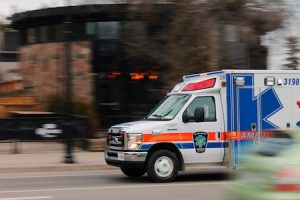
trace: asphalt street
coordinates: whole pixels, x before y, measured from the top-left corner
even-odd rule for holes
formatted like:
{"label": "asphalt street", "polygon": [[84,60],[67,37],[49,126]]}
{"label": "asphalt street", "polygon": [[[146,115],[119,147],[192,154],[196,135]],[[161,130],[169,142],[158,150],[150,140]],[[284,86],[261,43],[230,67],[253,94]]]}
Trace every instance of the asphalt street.
{"label": "asphalt street", "polygon": [[59,200],[132,200],[136,199],[151,200],[180,200],[185,199],[226,200],[226,187],[230,182],[224,173],[220,172],[192,172],[180,174],[174,182],[170,183],[154,183],[150,181],[147,176],[142,177],[138,179],[130,179],[126,177],[118,170],[100,170],[98,171],[83,171],[61,172],[20,173],[10,173],[0,174],[0,200],[38,200],[42,199]]}

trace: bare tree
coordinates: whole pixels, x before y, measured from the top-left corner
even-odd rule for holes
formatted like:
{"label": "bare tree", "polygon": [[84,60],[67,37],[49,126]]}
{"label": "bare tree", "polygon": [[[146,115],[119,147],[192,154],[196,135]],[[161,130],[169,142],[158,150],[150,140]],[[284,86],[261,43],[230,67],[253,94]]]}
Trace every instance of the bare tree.
{"label": "bare tree", "polygon": [[[130,15],[133,18],[141,14],[143,19],[156,26],[157,32],[149,36],[144,36],[137,41],[133,40],[125,40],[129,56],[136,57],[145,57],[160,64],[165,71],[162,74],[164,82],[165,90],[170,90],[174,83],[180,81],[182,75],[187,74],[214,70],[222,68],[222,58],[226,49],[222,44],[223,33],[219,29],[225,24],[233,24],[238,27],[237,31],[241,41],[253,46],[260,46],[259,36],[266,32],[274,29],[280,25],[281,19],[280,9],[275,7],[275,2],[266,1],[258,3],[254,0],[208,0],[204,1],[186,0],[169,0],[167,4],[162,4],[161,1],[145,0],[136,1],[134,0],[128,0]],[[280,5],[280,0],[276,0],[276,5]],[[270,6],[269,10],[266,9]]]}
{"label": "bare tree", "polygon": [[297,37],[291,37],[293,36],[286,38],[287,42],[287,46],[288,50],[287,54],[288,56],[286,60],[288,61],[288,63],[284,65],[287,69],[297,70],[299,65],[299,61],[300,59],[298,55],[296,55],[300,52],[299,45],[299,41]]}
{"label": "bare tree", "polygon": [[[174,83],[180,81],[182,75],[207,71],[216,70],[225,67],[223,60],[226,51],[226,47],[222,43],[224,33],[220,31],[224,25],[229,24],[236,26],[240,40],[245,43],[253,49],[260,45],[260,36],[280,26],[282,19],[282,0],[175,0],[106,0],[99,1],[91,0],[83,1],[79,0],[75,3],[88,4],[103,2],[118,3],[124,3],[128,4],[128,20],[137,21],[146,21],[151,34],[142,34],[137,37],[122,37],[122,41],[125,48],[127,60],[144,60],[151,64],[160,66],[163,73],[161,73],[161,79],[165,81],[164,90],[170,90]],[[140,25],[137,23],[133,29],[138,29]]]}

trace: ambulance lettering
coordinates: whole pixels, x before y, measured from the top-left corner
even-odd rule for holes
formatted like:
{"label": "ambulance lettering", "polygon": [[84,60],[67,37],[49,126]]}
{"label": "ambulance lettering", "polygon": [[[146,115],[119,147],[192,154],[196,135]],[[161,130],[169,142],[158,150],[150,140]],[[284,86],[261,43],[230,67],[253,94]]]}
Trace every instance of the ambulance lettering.
{"label": "ambulance lettering", "polygon": [[272,131],[266,131],[258,132],[251,131],[247,132],[242,132],[241,135],[240,139],[243,140],[256,140],[260,138],[260,139],[264,138],[268,138],[272,136]]}
{"label": "ambulance lettering", "polygon": [[284,78],[284,83],[282,84],[287,85],[293,85],[291,86],[295,85],[298,86],[300,81],[299,82],[299,78]]}

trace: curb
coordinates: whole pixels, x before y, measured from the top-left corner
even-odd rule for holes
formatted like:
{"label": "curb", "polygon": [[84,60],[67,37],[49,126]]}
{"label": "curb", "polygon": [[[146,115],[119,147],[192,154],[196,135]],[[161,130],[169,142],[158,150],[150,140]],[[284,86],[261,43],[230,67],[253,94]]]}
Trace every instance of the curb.
{"label": "curb", "polygon": [[21,167],[14,167],[4,168],[0,168],[0,173],[22,172],[44,172],[63,171],[78,171],[97,170],[115,170],[119,168],[111,166],[105,164],[93,165],[67,164],[62,164],[62,166],[41,166],[25,167],[19,168]]}

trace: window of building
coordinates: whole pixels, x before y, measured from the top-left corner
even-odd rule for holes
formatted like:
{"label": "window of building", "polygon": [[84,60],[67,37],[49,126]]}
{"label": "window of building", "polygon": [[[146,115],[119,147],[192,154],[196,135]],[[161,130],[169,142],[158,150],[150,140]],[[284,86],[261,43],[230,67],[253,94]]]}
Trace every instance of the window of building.
{"label": "window of building", "polygon": [[55,25],[54,26],[54,40],[57,41],[62,41],[64,38],[64,34],[63,36],[64,32],[64,29],[63,24],[57,24]]}
{"label": "window of building", "polygon": [[36,43],[37,41],[37,33],[35,28],[28,28],[27,31],[27,43],[32,44],[32,43]]}
{"label": "window of building", "polygon": [[17,50],[19,43],[19,33],[16,31],[4,31],[3,34],[4,37],[2,42],[3,44],[2,48],[4,48],[1,50],[8,51],[17,51]]}
{"label": "window of building", "polygon": [[74,39],[80,39],[85,38],[86,34],[86,28],[85,23],[73,23],[72,26],[72,30],[71,37]]}
{"label": "window of building", "polygon": [[125,21],[123,25],[123,35],[126,37],[138,37],[143,36],[145,35],[147,31],[146,28],[147,28],[145,22],[137,21]]}
{"label": "window of building", "polygon": [[38,28],[39,32],[39,41],[42,42],[49,42],[49,27],[45,26],[42,26]]}
{"label": "window of building", "polygon": [[18,59],[18,53],[16,52],[1,52],[0,55],[0,61],[3,62],[16,62]]}
{"label": "window of building", "polygon": [[98,42],[97,40],[97,48],[96,46],[97,52],[97,56],[116,56],[120,53],[121,47],[121,43],[118,41],[103,41],[99,40]]}
{"label": "window of building", "polygon": [[215,102],[214,97],[208,96],[205,96],[201,97],[196,97],[186,109],[188,117],[192,119],[193,119],[195,110],[198,107],[203,107],[204,109],[204,122],[216,121],[216,113]]}
{"label": "window of building", "polygon": [[87,22],[86,25],[86,34],[89,35],[95,35],[96,33],[96,23],[94,22]]}
{"label": "window of building", "polygon": [[120,38],[120,34],[121,28],[120,22],[114,21],[110,21],[106,22],[97,22],[97,38],[100,39],[118,39]]}
{"label": "window of building", "polygon": [[121,53],[122,49],[120,41],[110,40],[96,40],[94,46],[93,56],[94,60],[97,64],[95,65],[96,69],[96,71],[108,71],[114,69],[119,69],[120,67],[124,67],[124,64],[120,64],[122,58]]}

